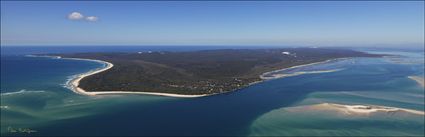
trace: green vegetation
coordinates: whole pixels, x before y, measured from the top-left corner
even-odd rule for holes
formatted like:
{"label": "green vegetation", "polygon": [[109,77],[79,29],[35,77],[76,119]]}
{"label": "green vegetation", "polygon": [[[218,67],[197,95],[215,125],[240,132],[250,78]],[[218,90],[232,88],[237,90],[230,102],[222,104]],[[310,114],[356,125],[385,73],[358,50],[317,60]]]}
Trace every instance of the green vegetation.
{"label": "green vegetation", "polygon": [[341,49],[307,48],[287,48],[283,49],[238,49],[212,50],[185,52],[144,52],[142,53],[135,51],[135,53],[83,53],[59,55],[65,57],[95,59],[107,61],[115,65],[114,67],[106,71],[82,79],[79,86],[88,91],[133,91],[154,92],[184,94],[207,94],[218,93],[236,90],[247,86],[253,82],[260,81],[259,75],[266,72],[289,67],[339,58],[352,57],[377,57],[379,56],[351,50]]}

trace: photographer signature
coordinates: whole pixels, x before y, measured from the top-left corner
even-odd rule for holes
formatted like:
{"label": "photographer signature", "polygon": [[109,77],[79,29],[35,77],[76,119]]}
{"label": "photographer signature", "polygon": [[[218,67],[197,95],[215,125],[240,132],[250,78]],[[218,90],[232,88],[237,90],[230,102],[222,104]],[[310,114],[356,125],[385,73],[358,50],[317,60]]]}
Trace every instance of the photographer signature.
{"label": "photographer signature", "polygon": [[8,132],[13,133],[25,133],[29,134],[34,133],[39,131],[28,128],[16,128],[9,126],[7,129]]}

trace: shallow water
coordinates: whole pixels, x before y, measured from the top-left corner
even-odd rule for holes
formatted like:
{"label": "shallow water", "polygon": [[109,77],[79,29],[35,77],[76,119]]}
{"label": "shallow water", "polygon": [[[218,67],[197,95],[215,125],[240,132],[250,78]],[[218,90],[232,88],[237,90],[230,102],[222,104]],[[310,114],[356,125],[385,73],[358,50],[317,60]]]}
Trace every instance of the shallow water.
{"label": "shallow water", "polygon": [[[329,85],[321,85],[324,87],[333,87],[331,88],[316,88],[316,91],[311,92],[302,100],[288,107],[282,107],[271,111],[262,115],[255,120],[251,126],[250,131],[250,135],[254,136],[275,135],[302,135],[306,136],[319,135],[329,135],[342,136],[346,135],[379,136],[424,136],[424,115],[408,114],[402,112],[390,113],[373,113],[366,115],[352,115],[342,114],[332,111],[308,110],[311,105],[323,103],[333,103],[353,105],[375,105],[417,110],[424,112],[424,89],[412,80],[406,77],[410,75],[415,75],[423,77],[424,64],[423,61],[423,53],[389,52],[393,54],[403,55],[404,57],[382,58],[376,59],[366,58],[356,59],[350,64],[344,65],[345,69],[342,71],[329,74],[319,78],[327,80],[321,80],[314,83],[333,84],[333,86]],[[397,58],[397,62],[391,61],[395,58]],[[316,76],[310,76],[314,81]]]}
{"label": "shallow water", "polygon": [[411,115],[384,115],[376,114],[365,117],[351,117],[325,111],[291,111],[293,107],[300,107],[324,102],[346,104],[364,104],[388,106],[424,111],[424,90],[406,76],[412,75],[423,76],[423,52],[390,52],[403,55],[402,57],[382,58],[358,58],[299,68],[284,73],[339,69],[339,71],[324,73],[307,74],[266,81],[234,92],[213,96],[189,99],[140,95],[85,96],[75,94],[64,86],[70,76],[88,71],[104,65],[94,62],[45,58],[25,57],[20,55],[8,56],[2,56],[1,83],[1,135],[20,135],[28,133],[12,133],[7,129],[14,128],[27,128],[38,131],[31,135],[239,135],[243,136],[254,135],[424,135],[424,130],[423,116]]}

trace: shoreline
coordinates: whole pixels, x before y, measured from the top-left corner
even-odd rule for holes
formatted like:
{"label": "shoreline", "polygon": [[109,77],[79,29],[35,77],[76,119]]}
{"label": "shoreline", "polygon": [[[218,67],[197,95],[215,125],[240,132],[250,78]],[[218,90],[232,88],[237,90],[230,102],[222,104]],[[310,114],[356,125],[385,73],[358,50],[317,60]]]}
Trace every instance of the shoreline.
{"label": "shoreline", "polygon": [[89,61],[101,63],[106,65],[106,67],[98,68],[89,71],[84,73],[74,75],[71,79],[66,82],[66,87],[70,89],[72,91],[77,94],[90,96],[103,95],[110,95],[131,94],[135,94],[152,95],[159,96],[176,97],[189,98],[198,97],[202,97],[206,96],[215,95],[216,94],[211,94],[191,95],[178,94],[166,93],[149,92],[133,91],[97,91],[89,92],[79,87],[79,82],[84,78],[88,76],[96,74],[107,70],[115,66],[111,63],[106,61],[92,59],[76,58],[63,58],[60,56],[49,56],[25,55],[28,57],[46,57],[56,59],[61,59],[78,60]]}
{"label": "shoreline", "polygon": [[[113,67],[112,63],[100,60],[89,59],[77,58],[62,58],[59,56],[54,56],[54,58],[63,59],[82,60],[89,61],[93,61],[106,64],[107,66],[101,69],[93,70],[95,71],[92,70],[88,72],[80,74],[77,74],[75,78],[71,78],[73,79],[66,83],[72,91],[78,94],[91,96],[102,95],[110,95],[131,94],[153,95],[158,96],[177,97],[184,98],[190,98],[203,97],[210,96],[218,94],[223,94],[221,93],[208,94],[194,95],[177,94],[167,93],[149,92],[135,91],[98,91],[88,92],[85,90],[79,87],[79,82],[85,77],[99,73],[107,70]],[[323,61],[300,65],[290,67],[263,73],[260,77],[262,80],[250,83],[248,86],[252,86],[252,85],[260,83],[270,79],[263,79],[262,76],[266,73],[271,73],[280,71],[288,69],[301,67],[325,63],[342,59],[348,59],[346,58],[337,58],[335,59],[331,59]],[[272,79],[282,78],[280,77],[273,77]],[[233,91],[229,91],[227,92],[222,92],[225,93],[231,92]]]}
{"label": "shoreline", "polygon": [[419,85],[424,88],[425,86],[425,81],[423,77],[417,76],[408,76],[409,79],[413,80]]}
{"label": "shoreline", "polygon": [[261,82],[267,80],[271,80],[281,78],[295,76],[305,74],[323,73],[331,72],[335,72],[341,70],[341,69],[326,70],[309,72],[299,72],[292,74],[277,74],[269,76],[264,76],[267,75],[278,72],[283,71],[290,69],[298,68],[303,67],[315,65],[327,63],[334,61],[345,60],[353,58],[351,57],[348,58],[340,58],[330,59],[323,61],[306,64],[294,66],[286,68],[275,70],[267,72],[264,73],[260,75],[260,79],[262,79],[262,80],[258,82]]}
{"label": "shoreline", "polygon": [[332,110],[347,115],[367,115],[373,113],[379,112],[390,113],[402,112],[419,115],[425,115],[425,112],[423,111],[416,110],[403,108],[393,107],[384,106],[372,105],[365,104],[361,105],[351,105],[345,104],[327,103],[326,102],[322,103],[304,106],[297,106],[299,107],[303,107],[307,109],[318,110]]}
{"label": "shoreline", "polygon": [[153,95],[161,96],[176,97],[183,97],[187,98],[196,97],[200,97],[207,96],[206,94],[198,95],[186,95],[182,94],[162,93],[149,92],[133,91],[95,91],[89,92],[79,87],[79,82],[84,78],[88,76],[96,74],[107,70],[113,67],[114,66],[112,63],[100,60],[89,59],[75,58],[63,58],[61,59],[81,60],[89,61],[93,61],[106,64],[106,67],[99,69],[92,70],[88,72],[80,74],[78,74],[68,82],[67,83],[67,84],[72,91],[78,94],[86,95],[90,96],[101,95],[106,95],[110,94],[114,95],[125,94],[134,94]]}
{"label": "shoreline", "polygon": [[[66,82],[66,86],[71,90],[76,93],[82,95],[92,96],[101,95],[109,95],[132,94],[136,94],[151,95],[160,96],[175,97],[188,98],[203,97],[215,95],[219,94],[223,94],[221,93],[208,94],[192,95],[183,94],[163,93],[153,92],[131,91],[94,91],[90,92],[83,89],[79,87],[79,82],[84,78],[107,70],[115,66],[111,63],[106,61],[92,59],[76,58],[64,58],[60,56],[42,56],[32,55],[28,55],[26,56],[33,57],[49,57],[55,59],[65,59],[76,60],[91,61],[101,63],[106,65],[107,66],[99,69],[94,69],[84,73],[74,75],[71,79]],[[249,83],[247,87],[250,86],[269,80],[281,78],[287,77],[286,76],[277,75],[279,76],[272,76],[268,78],[265,78],[264,75],[268,75],[268,74],[290,69],[308,66],[325,63],[339,60],[348,59],[350,58],[334,58],[336,59],[331,59],[323,61],[306,64],[299,65],[281,69],[271,71],[267,72],[264,73],[259,76],[261,80],[250,83]],[[337,70],[331,70],[328,72],[333,72]],[[225,93],[231,92],[233,91],[229,91],[227,92],[222,92]],[[299,75],[305,74],[303,73],[301,74],[296,74]],[[290,75],[293,76],[297,76],[295,75]]]}

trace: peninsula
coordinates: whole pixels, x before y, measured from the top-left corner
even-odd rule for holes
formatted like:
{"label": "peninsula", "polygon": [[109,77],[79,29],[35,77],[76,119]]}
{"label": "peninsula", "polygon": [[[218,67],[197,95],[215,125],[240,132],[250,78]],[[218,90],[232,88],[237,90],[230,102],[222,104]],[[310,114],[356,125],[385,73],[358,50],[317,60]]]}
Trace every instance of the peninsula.
{"label": "peninsula", "polygon": [[370,54],[353,50],[343,49],[321,48],[281,48],[277,49],[234,49],[191,51],[184,52],[146,51],[136,51],[132,53],[84,53],[62,54],[54,54],[63,58],[73,58],[103,61],[108,65],[105,68],[80,75],[70,83],[74,86],[72,90],[79,90],[91,95],[113,93],[136,93],[158,95],[169,95],[179,97],[195,97],[227,92],[246,87],[255,82],[262,81],[260,75],[272,71],[302,65],[326,61],[334,59],[356,57],[380,57],[381,55]]}

